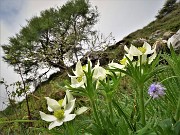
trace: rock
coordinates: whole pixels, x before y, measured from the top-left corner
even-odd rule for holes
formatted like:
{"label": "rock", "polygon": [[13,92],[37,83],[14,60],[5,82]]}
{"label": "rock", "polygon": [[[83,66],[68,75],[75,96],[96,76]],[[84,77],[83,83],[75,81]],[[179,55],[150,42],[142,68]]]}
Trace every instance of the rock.
{"label": "rock", "polygon": [[174,33],[175,35],[175,33],[171,31],[168,31],[164,33],[162,39],[164,40],[168,40]]}
{"label": "rock", "polygon": [[161,30],[157,30],[149,36],[149,40],[156,39],[162,34]]}
{"label": "rock", "polygon": [[132,40],[132,44],[136,46],[141,46],[145,43],[143,42],[147,42],[147,40],[143,38],[138,38],[140,39]]}
{"label": "rock", "polygon": [[159,39],[158,38],[154,44],[153,45],[153,49],[156,45],[156,51],[157,53],[162,52],[167,52],[168,48],[167,47],[167,40],[162,40],[164,39],[160,38]]}
{"label": "rock", "polygon": [[170,44],[172,44],[172,46],[174,49],[174,50],[179,52],[180,54],[180,29],[172,36],[170,37],[172,38],[169,38],[167,43],[168,47],[169,48],[170,48]]}
{"label": "rock", "polygon": [[157,36],[161,34],[161,30],[156,30],[158,31],[154,31],[156,32],[153,34]]}

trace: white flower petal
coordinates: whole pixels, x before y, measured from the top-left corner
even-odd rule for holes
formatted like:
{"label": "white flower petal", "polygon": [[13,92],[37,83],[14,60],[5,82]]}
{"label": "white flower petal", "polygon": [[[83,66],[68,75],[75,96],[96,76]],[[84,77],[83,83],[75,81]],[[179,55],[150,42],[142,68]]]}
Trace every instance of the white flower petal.
{"label": "white flower petal", "polygon": [[79,115],[83,113],[88,110],[88,107],[82,107],[77,110],[75,112],[76,115]]}
{"label": "white flower petal", "polygon": [[94,79],[98,79],[102,80],[106,78],[106,70],[102,67],[98,65],[96,65],[93,70],[94,70],[93,77]]}
{"label": "white flower petal", "polygon": [[149,58],[148,64],[151,64],[154,59],[156,58],[157,54],[156,52],[151,56]]}
{"label": "white flower petal", "polygon": [[76,65],[76,71],[73,71],[76,76],[82,76],[84,74],[81,63],[79,60]]}
{"label": "white flower petal", "polygon": [[77,81],[77,77],[76,76],[72,76],[74,77],[71,77],[71,84],[76,84],[80,82]]}
{"label": "white flower petal", "polygon": [[66,117],[62,120],[65,122],[73,120],[76,116],[76,114],[69,114],[64,116]]}
{"label": "white flower petal", "polygon": [[67,75],[70,77],[76,77],[78,76],[73,76],[69,74]]}
{"label": "white flower petal", "polygon": [[50,130],[55,127],[57,126],[61,126],[63,123],[63,121],[55,120],[57,121],[55,121],[51,123],[50,124],[48,129]]}
{"label": "white flower petal", "polygon": [[143,47],[147,50],[145,51],[150,51],[151,49],[151,45],[150,45],[146,42],[144,42]]}
{"label": "white flower petal", "polygon": [[53,111],[48,105],[48,111],[53,112]]}
{"label": "white flower petal", "polygon": [[69,102],[74,99],[74,98],[70,91],[68,90],[66,90],[66,94],[68,102]]}
{"label": "white flower petal", "polygon": [[[151,54],[154,53],[155,50],[155,48],[154,49],[151,48],[151,45],[146,42],[144,42],[143,47],[146,48],[146,52],[144,54]],[[151,49],[152,49],[152,50]]]}
{"label": "white flower petal", "polygon": [[71,80],[71,87],[76,88],[80,87],[84,87],[84,83],[86,83],[86,79],[84,75],[82,78],[82,81],[80,82],[78,82],[76,77],[72,77]]}
{"label": "white flower petal", "polygon": [[112,69],[119,68],[117,69],[122,69],[126,66],[125,65],[121,65],[117,63],[114,63],[113,61],[107,65],[110,67],[108,68]]}
{"label": "white flower petal", "polygon": [[127,53],[129,53],[129,50],[125,44],[124,49]]}
{"label": "white flower petal", "polygon": [[139,50],[133,45],[131,45],[129,50],[129,54],[134,55],[132,56],[137,56],[142,55],[142,52]]}
{"label": "white flower petal", "polygon": [[59,103],[55,100],[48,97],[45,97],[47,101],[48,106],[54,111],[61,109],[61,107]]}
{"label": "white flower petal", "polygon": [[64,112],[65,115],[70,114],[73,110],[75,106],[75,100],[77,99],[75,99],[73,100],[66,105],[64,109],[65,109]]}
{"label": "white flower petal", "polygon": [[53,115],[45,114],[45,113],[40,111],[40,113],[41,119],[45,121],[50,122],[57,120],[57,118]]}
{"label": "white flower petal", "polygon": [[62,107],[64,107],[66,105],[67,99],[66,94],[65,96],[62,103]]}

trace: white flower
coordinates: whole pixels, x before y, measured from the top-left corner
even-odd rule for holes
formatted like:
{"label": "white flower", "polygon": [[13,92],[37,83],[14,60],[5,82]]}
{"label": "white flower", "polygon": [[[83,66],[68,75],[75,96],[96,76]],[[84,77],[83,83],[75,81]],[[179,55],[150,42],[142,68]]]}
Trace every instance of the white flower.
{"label": "white flower", "polygon": [[71,85],[70,86],[74,88],[83,87],[84,89],[84,85],[86,82],[86,76],[85,75],[81,76],[70,76],[69,74],[69,77],[71,77]]}
{"label": "white flower", "polygon": [[142,47],[138,47],[138,48],[132,45],[131,45],[129,49],[128,50],[127,46],[124,46],[125,51],[131,56],[138,56],[140,62],[140,55],[142,59],[141,60],[142,63],[145,63],[147,60],[147,55],[152,54],[153,54],[153,56],[149,58],[149,63],[148,61],[149,65],[157,55],[156,50],[156,46],[152,49],[150,45],[146,42],[145,41]]}
{"label": "white flower", "polygon": [[99,59],[97,65],[94,65],[96,66],[92,69],[94,70],[93,77],[95,80],[102,80],[106,78],[106,70],[102,67],[100,66]]}
{"label": "white flower", "polygon": [[133,56],[147,55],[150,54],[154,53],[154,52],[156,48],[152,49],[151,50],[151,46],[146,42],[145,41],[142,47],[138,47],[138,48],[132,45],[131,45],[129,49],[128,50],[127,46],[124,46],[124,48],[127,53],[132,55]]}
{"label": "white flower", "polygon": [[[88,72],[88,64],[87,64],[83,66],[82,65],[80,61],[78,61],[76,65],[75,72],[73,69],[73,72],[75,76],[70,75],[68,74],[69,77],[71,77],[71,87],[75,88],[82,87],[84,88],[85,87],[84,84],[86,84],[86,77],[84,73],[84,72]],[[92,69],[92,64],[89,58],[88,57],[88,62],[90,65],[90,69]]]}
{"label": "white flower", "polygon": [[88,109],[87,107],[83,107],[77,110],[78,111],[75,111],[79,113],[73,114],[70,113],[74,110],[75,104],[75,100],[77,99],[73,98],[73,97],[71,93],[70,93],[67,89],[66,94],[63,100],[57,101],[48,97],[46,97],[47,102],[48,106],[48,110],[55,112],[52,114],[54,115],[45,114],[45,113],[40,111],[40,115],[42,120],[44,120],[48,122],[51,122],[48,129],[50,130],[55,127],[57,126],[61,126],[64,122],[70,121],[74,119],[76,115],[78,115],[84,112]]}
{"label": "white flower", "polygon": [[98,62],[93,69],[93,77],[92,75],[93,81],[96,81],[96,87],[97,89],[100,83],[99,80],[101,80],[101,81],[105,79],[106,78],[106,74],[107,72],[104,68],[100,66],[99,59]]}
{"label": "white flower", "polygon": [[75,76],[73,76],[69,75],[70,78],[71,76],[71,87],[77,88],[80,87],[84,87],[84,83],[86,82],[86,78],[84,73],[83,68],[80,61],[78,61],[76,65],[75,71],[73,71],[73,72]]}

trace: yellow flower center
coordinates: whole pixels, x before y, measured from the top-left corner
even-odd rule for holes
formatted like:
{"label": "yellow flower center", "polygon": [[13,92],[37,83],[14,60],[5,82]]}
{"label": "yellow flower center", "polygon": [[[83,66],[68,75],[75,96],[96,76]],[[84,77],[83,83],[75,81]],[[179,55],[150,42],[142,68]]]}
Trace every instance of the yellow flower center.
{"label": "yellow flower center", "polygon": [[56,110],[58,111],[54,111],[54,115],[57,119],[62,120],[64,117],[64,110]]}
{"label": "yellow flower center", "polygon": [[77,77],[77,81],[80,82],[82,81],[82,77],[80,76],[81,77]]}
{"label": "yellow flower center", "polygon": [[62,106],[63,100],[64,99],[62,99],[58,101],[59,105]]}
{"label": "yellow flower center", "polygon": [[124,59],[120,60],[120,64],[125,65],[126,63],[127,58],[122,58]]}
{"label": "yellow flower center", "polygon": [[146,48],[142,47],[138,47],[138,51],[139,50],[144,54],[146,52]]}

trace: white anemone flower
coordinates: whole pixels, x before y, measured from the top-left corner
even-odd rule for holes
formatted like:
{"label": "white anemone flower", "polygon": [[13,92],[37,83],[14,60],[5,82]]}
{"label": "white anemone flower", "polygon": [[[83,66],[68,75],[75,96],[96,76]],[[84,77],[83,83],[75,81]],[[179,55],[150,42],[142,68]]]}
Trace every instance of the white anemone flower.
{"label": "white anemone flower", "polygon": [[76,88],[80,87],[84,87],[84,83],[86,82],[86,78],[84,73],[83,68],[80,61],[78,61],[76,65],[75,72],[73,69],[73,72],[75,76],[73,76],[69,75],[70,78],[71,76],[71,87]]}
{"label": "white anemone flower", "polygon": [[50,130],[55,127],[58,126],[60,126],[65,122],[73,120],[76,116],[77,115],[78,115],[84,112],[89,108],[85,107],[82,107],[77,110],[74,114],[72,114],[70,113],[74,110],[75,106],[75,100],[77,99],[73,98],[73,97],[69,91],[67,89],[65,97],[63,100],[57,101],[48,97],[46,97],[47,102],[48,106],[48,110],[53,111],[53,115],[48,114],[44,114],[46,113],[40,111],[40,115],[42,120],[49,122],[51,122],[48,129]]}
{"label": "white anemone flower", "polygon": [[[80,61],[78,61],[76,65],[75,72],[73,69],[74,76],[70,75],[67,76],[71,77],[71,85],[70,86],[74,88],[83,87],[84,88],[85,87],[84,84],[86,84],[86,77],[84,73],[85,72],[83,71],[88,72],[88,64],[87,64],[83,66],[82,65]],[[88,62],[90,65],[90,69],[92,69],[92,64],[89,58],[88,57]]]}
{"label": "white anemone flower", "polygon": [[86,82],[86,76],[85,75],[81,76],[70,76],[69,74],[69,77],[71,77],[71,85],[70,86],[74,88],[83,87],[84,89],[84,85]]}
{"label": "white anemone flower", "polygon": [[93,77],[95,80],[104,80],[106,77],[106,70],[102,67],[100,66],[99,59],[98,62],[93,69],[94,70]]}
{"label": "white anemone flower", "polygon": [[135,56],[146,55],[151,54],[155,52],[156,46],[153,50],[151,47],[147,42],[144,42],[143,46],[142,47],[138,47],[138,48],[132,45],[131,45],[129,49],[128,49],[126,45],[125,44],[124,48],[127,53],[133,55],[131,56]]}
{"label": "white anemone flower", "polygon": [[152,54],[154,55],[148,59],[150,60],[148,61],[151,61],[147,63],[151,63],[153,60],[157,55],[156,50],[156,46],[152,49],[150,45],[146,42],[145,41],[142,47],[138,47],[138,48],[132,45],[131,45],[129,49],[128,50],[127,46],[124,46],[125,51],[130,55],[134,56],[138,56],[139,60],[141,55],[142,59],[142,63],[145,63],[147,60],[147,55]]}

